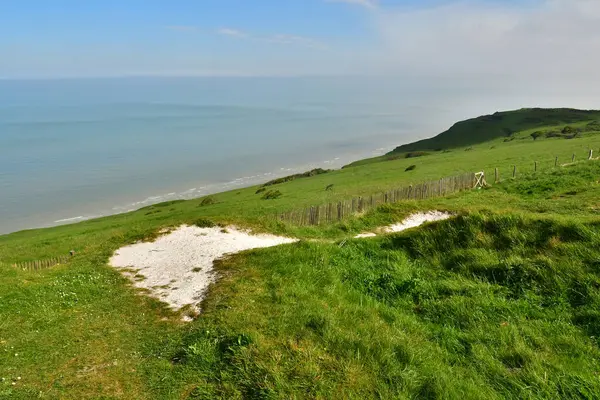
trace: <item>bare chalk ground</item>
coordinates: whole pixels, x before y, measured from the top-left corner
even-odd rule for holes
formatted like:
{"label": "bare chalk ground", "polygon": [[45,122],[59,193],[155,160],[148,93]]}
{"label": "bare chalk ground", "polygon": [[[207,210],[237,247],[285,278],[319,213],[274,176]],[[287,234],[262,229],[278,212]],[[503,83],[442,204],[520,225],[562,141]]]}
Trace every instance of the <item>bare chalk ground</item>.
{"label": "bare chalk ground", "polygon": [[[452,215],[448,213],[437,211],[431,211],[427,212],[421,212],[413,214],[408,217],[400,223],[389,226],[382,229],[382,233],[400,232],[409,229],[421,226],[425,223],[439,221],[448,219],[452,217]],[[354,238],[368,238],[377,236],[377,233],[368,232],[359,234]]]}
{"label": "bare chalk ground", "polygon": [[119,249],[110,260],[111,266],[122,269],[133,281],[136,287],[149,290],[151,295],[168,304],[172,309],[177,310],[190,304],[197,312],[197,306],[202,300],[208,286],[216,280],[213,271],[213,263],[226,255],[252,249],[270,247],[293,242],[297,240],[270,235],[255,235],[233,228],[201,228],[190,226],[183,226],[151,243],[139,243]]}

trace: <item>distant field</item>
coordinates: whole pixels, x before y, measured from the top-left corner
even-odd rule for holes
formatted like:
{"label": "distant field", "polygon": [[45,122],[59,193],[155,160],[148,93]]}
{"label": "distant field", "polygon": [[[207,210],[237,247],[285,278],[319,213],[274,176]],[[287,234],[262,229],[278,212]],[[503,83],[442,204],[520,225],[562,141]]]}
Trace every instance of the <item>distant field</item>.
{"label": "distant field", "polygon": [[[590,148],[600,155],[600,131],[584,130],[589,120],[567,125],[582,130],[575,138],[546,137],[546,133],[564,129],[567,124],[531,128],[485,142],[409,158],[366,160],[340,170],[268,186],[282,195],[267,201],[258,186],[189,201],[164,203],[130,213],[64,226],[0,236],[0,379],[0,399],[41,399],[121,398],[125,399],[296,398],[408,398],[441,399],[599,398],[600,324],[600,162],[587,160]],[[201,317],[187,325],[157,301],[138,295],[123,277],[106,265],[111,254],[121,246],[155,236],[160,229],[201,219],[250,227],[305,239],[296,244],[238,254],[217,265],[223,279],[211,289]],[[273,214],[466,172],[485,170],[491,187],[420,202],[400,202],[332,225],[300,228],[274,221]],[[355,234],[398,221],[414,211],[435,209],[455,212],[459,217],[412,231],[365,240],[351,240]],[[36,272],[18,271],[9,264],[54,257],[76,251],[72,263]],[[499,167],[501,183],[493,184],[493,169]],[[514,164],[519,172],[515,181],[510,177]],[[543,130],[543,135],[534,140],[531,134]]]}

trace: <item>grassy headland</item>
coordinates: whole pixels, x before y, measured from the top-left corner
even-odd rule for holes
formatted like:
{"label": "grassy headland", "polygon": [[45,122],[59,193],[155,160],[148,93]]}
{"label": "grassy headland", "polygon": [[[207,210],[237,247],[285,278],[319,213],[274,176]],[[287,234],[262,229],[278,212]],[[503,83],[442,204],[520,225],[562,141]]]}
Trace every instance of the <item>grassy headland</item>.
{"label": "grassy headland", "polygon": [[[600,149],[600,129],[591,128],[599,113],[567,111],[578,120],[548,110],[534,126],[522,123],[523,116],[504,115],[503,120],[520,120],[510,136],[487,137],[488,141],[457,142],[445,150],[380,162],[358,163],[342,170],[273,184],[268,188],[282,193],[278,199],[265,199],[258,186],[219,194],[207,199],[165,203],[129,213],[66,226],[0,236],[0,376],[0,398],[92,398],[189,399],[212,398],[491,398],[599,398],[600,366],[600,161],[585,161],[589,149]],[[306,239],[323,238],[327,241],[303,240],[296,244],[238,254],[217,265],[222,277],[204,302],[202,316],[187,325],[157,301],[139,295],[121,275],[106,265],[110,255],[123,245],[155,236],[160,229],[201,220],[240,225]],[[469,171],[487,170],[500,168],[502,181],[488,188],[420,202],[410,201],[387,206],[333,225],[299,228],[274,221],[274,213]],[[441,209],[457,213],[456,218],[416,230],[365,240],[349,239],[356,233],[394,222],[417,210]],[[71,248],[77,252],[70,264],[32,273],[11,268],[10,263],[48,258],[67,253]],[[513,164],[518,166],[518,179],[509,179]],[[420,146],[409,151],[436,150]]]}

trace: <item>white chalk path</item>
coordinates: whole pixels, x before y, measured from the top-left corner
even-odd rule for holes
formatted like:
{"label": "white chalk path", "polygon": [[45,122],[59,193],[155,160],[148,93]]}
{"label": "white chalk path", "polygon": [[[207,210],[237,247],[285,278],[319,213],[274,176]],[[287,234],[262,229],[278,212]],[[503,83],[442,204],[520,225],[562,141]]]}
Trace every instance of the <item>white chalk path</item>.
{"label": "white chalk path", "polygon": [[[402,231],[420,226],[428,222],[432,222],[444,220],[451,218],[453,216],[448,213],[437,211],[430,211],[428,212],[421,212],[410,215],[400,223],[386,227],[381,230],[384,233],[402,232]],[[354,237],[357,238],[368,238],[377,236],[377,234],[372,232],[365,232]]]}

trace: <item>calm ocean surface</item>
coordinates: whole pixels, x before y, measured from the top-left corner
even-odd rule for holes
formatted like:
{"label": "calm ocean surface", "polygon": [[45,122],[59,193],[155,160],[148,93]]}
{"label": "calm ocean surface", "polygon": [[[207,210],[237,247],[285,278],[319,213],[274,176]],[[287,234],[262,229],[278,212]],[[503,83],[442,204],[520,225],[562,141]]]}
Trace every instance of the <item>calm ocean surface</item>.
{"label": "calm ocean surface", "polygon": [[462,105],[436,91],[436,95],[410,89],[410,85],[392,84],[383,80],[306,78],[122,78],[88,80],[0,81],[0,233],[77,221],[97,216],[124,212],[165,200],[199,197],[205,194],[255,183],[315,167],[337,167],[354,160],[381,154],[402,143],[434,134],[471,110],[456,111]]}

